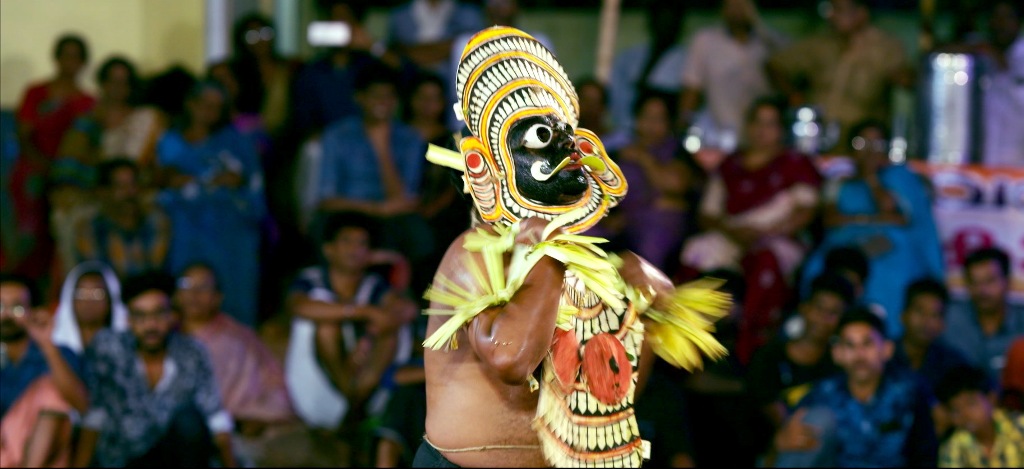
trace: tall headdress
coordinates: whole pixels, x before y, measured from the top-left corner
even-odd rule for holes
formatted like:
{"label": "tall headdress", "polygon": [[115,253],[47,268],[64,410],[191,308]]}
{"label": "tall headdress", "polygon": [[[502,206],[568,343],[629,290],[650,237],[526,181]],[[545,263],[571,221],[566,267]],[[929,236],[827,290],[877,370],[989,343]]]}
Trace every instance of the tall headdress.
{"label": "tall headdress", "polygon": [[[456,115],[465,122],[471,134],[459,140],[461,157],[436,148],[428,152],[428,160],[464,171],[467,187],[483,220],[492,223],[512,223],[526,217],[537,216],[548,219],[571,212],[575,213],[565,228],[572,232],[581,232],[597,223],[626,193],[627,185],[621,171],[610,159],[597,135],[587,129],[578,129],[579,104],[576,92],[554,55],[533,37],[515,28],[495,26],[477,33],[465,47],[457,70],[456,87],[458,101],[455,105]],[[569,205],[544,204],[524,196],[517,186],[508,133],[516,121],[536,116],[551,116],[574,130],[575,149],[589,181],[584,196]]]}

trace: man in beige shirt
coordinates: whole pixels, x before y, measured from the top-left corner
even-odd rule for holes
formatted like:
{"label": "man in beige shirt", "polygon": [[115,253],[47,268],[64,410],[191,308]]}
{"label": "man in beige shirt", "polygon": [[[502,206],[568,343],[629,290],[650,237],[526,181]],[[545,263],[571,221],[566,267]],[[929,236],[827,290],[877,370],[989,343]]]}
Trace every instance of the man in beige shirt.
{"label": "man in beige shirt", "polygon": [[722,24],[707,27],[698,31],[692,40],[682,76],[684,90],[680,97],[681,125],[686,126],[694,123],[693,113],[697,111],[702,98],[710,115],[711,123],[718,132],[731,132],[734,136],[742,130],[745,111],[755,99],[768,94],[771,90],[764,66],[770,55],[783,44],[782,36],[767,28],[760,20],[753,0],[722,0]]}
{"label": "man in beige shirt", "polygon": [[806,38],[773,55],[768,63],[768,73],[777,88],[789,96],[791,105],[810,105],[819,107],[826,121],[839,123],[841,129],[840,136],[832,151],[845,151],[849,148],[848,133],[850,126],[863,119],[874,118],[886,121],[890,119],[892,90],[894,86],[912,87],[913,76],[903,44],[898,39],[870,24],[870,12],[865,0],[832,0],[828,18],[832,27],[831,31]]}

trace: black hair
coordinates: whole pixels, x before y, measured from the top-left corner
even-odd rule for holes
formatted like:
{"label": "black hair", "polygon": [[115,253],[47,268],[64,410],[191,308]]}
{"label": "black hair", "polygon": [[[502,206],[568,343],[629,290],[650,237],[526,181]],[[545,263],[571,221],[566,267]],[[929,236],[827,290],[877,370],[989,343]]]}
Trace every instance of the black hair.
{"label": "black hair", "polygon": [[0,273],[0,285],[9,283],[13,283],[21,285],[28,291],[30,299],[30,307],[35,307],[39,306],[43,303],[39,288],[36,282],[30,278],[19,274],[11,273]]}
{"label": "black hair", "polygon": [[357,21],[361,23],[365,22],[368,13],[369,5],[365,0],[317,0],[317,9],[322,18],[329,18],[334,7],[339,5],[343,5],[347,6]]}
{"label": "black hair", "polygon": [[152,270],[128,277],[124,282],[122,289],[122,299],[126,304],[144,293],[154,290],[164,293],[169,298],[172,296],[175,286],[174,278],[165,272],[157,270]]}
{"label": "black hair", "polygon": [[847,307],[851,306],[855,300],[855,290],[852,284],[844,277],[834,272],[830,272],[826,271],[812,280],[807,298],[809,299],[820,293],[826,293],[833,294],[839,297]]}
{"label": "black hair", "polygon": [[245,39],[246,28],[249,23],[259,23],[263,26],[268,26],[273,27],[273,24],[269,18],[257,12],[251,12],[241,17],[235,21],[232,30],[232,38],[233,52],[236,56],[247,54],[247,43]]}
{"label": "black hair", "polygon": [[765,107],[774,109],[777,113],[781,122],[786,116],[787,106],[786,102],[780,95],[767,95],[756,98],[747,109],[745,113],[744,120],[745,124],[750,124],[755,120],[757,113],[760,109]]}
{"label": "black hair", "polygon": [[846,326],[859,323],[867,325],[876,331],[882,338],[887,338],[887,333],[885,324],[881,317],[866,306],[856,306],[848,311],[842,316],[836,329],[836,335],[839,335]]}
{"label": "black hair", "polygon": [[607,87],[593,76],[588,76],[574,81],[576,84],[575,89],[580,90],[588,86],[596,87],[600,91],[602,103],[606,106],[610,104],[609,101],[610,99]]}
{"label": "black hair", "polygon": [[[221,96],[223,100],[221,113],[217,121],[212,126],[211,133],[216,131],[224,127],[230,123],[230,112],[231,106],[230,97],[225,89],[217,82],[210,80],[203,80],[195,83],[185,96],[185,102],[201,97],[204,92],[211,90],[218,92]],[[185,128],[191,118],[186,111],[181,114],[177,127]]]}
{"label": "black hair", "polygon": [[171,67],[150,79],[145,88],[145,103],[155,106],[172,118],[176,118],[182,114],[186,97],[197,82],[196,77],[180,64]]}
{"label": "black hair", "polygon": [[387,84],[392,86],[397,93],[399,90],[399,80],[395,71],[381,62],[375,60],[357,72],[354,81],[354,90],[357,92],[363,92],[373,85],[378,84]]}
{"label": "black hair", "polygon": [[[913,300],[922,295],[931,295],[937,297],[944,305],[948,303],[949,299],[949,292],[945,285],[940,281],[933,278],[922,278],[912,282],[906,289],[904,304],[904,312],[908,309]],[[946,311],[943,307],[943,313]]]}
{"label": "black hair", "polygon": [[852,138],[858,136],[867,129],[877,129],[883,134],[883,138],[887,140],[891,139],[891,132],[888,125],[883,120],[872,118],[867,118],[855,123],[850,129],[849,134]]}
{"label": "black hair", "polygon": [[135,162],[126,158],[118,158],[101,162],[97,167],[97,188],[107,188],[111,186],[113,182],[113,176],[118,170],[126,168],[132,171],[136,179],[140,177],[140,172],[139,168]]}
{"label": "black hair", "polygon": [[[686,3],[682,1],[669,1],[653,0],[648,3],[647,10],[647,24],[650,34],[655,35],[650,42],[647,60],[636,79],[635,85],[639,90],[645,86],[651,73],[664,56],[672,47],[678,43],[678,37],[685,17]],[[662,36],[662,34],[674,34],[674,37]]]}
{"label": "black hair", "polygon": [[994,384],[991,379],[985,371],[979,368],[969,365],[958,365],[945,373],[937,384],[935,389],[935,393],[940,402],[948,405],[950,401],[962,393],[967,392],[977,392],[983,394],[987,394],[995,390]]}
{"label": "black hair", "polygon": [[1000,5],[1008,6],[1014,13],[1019,21],[1023,15],[1024,17],[1024,5],[1018,0],[992,0],[989,4],[987,9],[990,14],[994,13],[995,9]]}
{"label": "black hair", "polygon": [[746,283],[743,274],[737,270],[725,268],[720,268],[701,273],[701,277],[720,279],[725,283],[718,289],[731,294],[733,302],[741,304],[746,294]]}
{"label": "black hair", "polygon": [[103,83],[108,79],[111,72],[116,66],[124,67],[128,73],[129,86],[131,91],[128,100],[129,104],[136,104],[139,98],[141,83],[134,64],[127,58],[120,56],[114,56],[105,60],[98,69],[96,75],[96,79],[97,83]]}
{"label": "black hair", "polygon": [[56,42],[53,49],[53,58],[55,59],[59,58],[60,54],[65,46],[74,44],[78,46],[82,57],[83,62],[88,62],[89,54],[89,50],[84,38],[76,34],[65,34],[60,36]]}
{"label": "black hair", "polygon": [[215,289],[219,292],[221,287],[221,282],[216,270],[209,262],[199,260],[201,261],[194,261],[190,263],[179,272],[178,277],[180,278],[190,271],[195,269],[199,269],[207,271],[213,279]]}
{"label": "black hair", "polygon": [[379,222],[373,218],[360,212],[346,211],[340,211],[328,214],[324,223],[320,239],[322,244],[326,244],[334,241],[342,230],[346,228],[357,228],[365,230],[368,234],[371,247],[377,247],[380,236],[380,231]]}
{"label": "black hair", "polygon": [[653,101],[661,101],[665,106],[667,111],[670,124],[674,122],[678,113],[678,105],[677,95],[667,92],[644,87],[641,87],[631,109],[632,116],[637,116],[648,102]]}
{"label": "black hair", "polygon": [[837,247],[829,250],[824,261],[824,271],[839,273],[843,271],[850,271],[856,274],[861,280],[862,284],[866,282],[870,273],[870,265],[866,254],[860,249],[852,245]]}
{"label": "black hair", "polygon": [[966,258],[964,262],[964,267],[965,273],[973,266],[977,264],[989,261],[996,261],[1004,278],[1009,279],[1010,269],[1010,262],[1008,254],[998,247],[985,247],[971,252]]}
{"label": "black hair", "polygon": [[[445,82],[438,74],[426,71],[421,71],[417,75],[412,84],[408,89],[408,93],[404,97],[403,116],[403,120],[408,121],[412,119],[412,108],[411,104],[412,98],[419,89],[423,86],[431,84],[438,86],[441,91],[443,100],[447,103]],[[442,107],[444,111],[439,118],[444,119],[448,118],[447,110],[450,107],[446,105]]]}

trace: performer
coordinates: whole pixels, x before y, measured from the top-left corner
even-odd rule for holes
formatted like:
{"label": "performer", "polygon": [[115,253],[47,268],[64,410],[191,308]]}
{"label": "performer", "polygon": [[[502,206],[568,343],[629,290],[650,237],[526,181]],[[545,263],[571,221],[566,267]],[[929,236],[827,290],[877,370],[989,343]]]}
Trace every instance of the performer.
{"label": "performer", "polygon": [[626,195],[626,182],[594,133],[577,127],[579,112],[577,94],[554,56],[531,36],[511,27],[493,27],[476,34],[464,49],[458,69],[456,114],[469,128],[458,144],[462,154],[431,146],[428,160],[463,172],[465,187],[475,205],[476,224],[450,246],[426,295],[431,302],[425,357],[427,389],[426,435],[413,464],[418,467],[500,466],[638,467],[651,448],[640,436],[632,408],[645,332],[652,350],[674,365],[690,369],[701,366],[701,352],[715,359],[726,352],[711,335],[713,321],[725,312],[730,300],[709,280],[675,289],[664,274],[634,254],[613,255],[596,246],[605,240],[579,235],[593,225]]}

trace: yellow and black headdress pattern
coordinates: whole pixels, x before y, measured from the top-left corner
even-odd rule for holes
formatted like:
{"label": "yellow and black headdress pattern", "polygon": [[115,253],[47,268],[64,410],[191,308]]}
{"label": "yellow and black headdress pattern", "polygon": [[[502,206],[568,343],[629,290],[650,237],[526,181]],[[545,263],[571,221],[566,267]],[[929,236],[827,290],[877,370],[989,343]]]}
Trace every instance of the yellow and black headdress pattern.
{"label": "yellow and black headdress pattern", "polygon": [[[460,139],[461,162],[435,148],[427,156],[433,162],[464,171],[466,185],[483,220],[490,223],[513,223],[523,218],[536,216],[550,220],[572,211],[577,215],[564,227],[571,232],[581,232],[597,223],[626,194],[627,186],[621,171],[609,158],[598,136],[586,129],[578,129],[579,104],[576,91],[552,53],[531,36],[515,28],[495,26],[476,33],[463,51],[457,71],[455,112],[473,134]],[[574,129],[575,147],[590,184],[583,197],[568,205],[543,204],[523,196],[516,184],[514,162],[509,145],[509,132],[516,121],[537,116],[550,116]]]}

